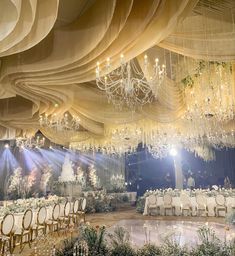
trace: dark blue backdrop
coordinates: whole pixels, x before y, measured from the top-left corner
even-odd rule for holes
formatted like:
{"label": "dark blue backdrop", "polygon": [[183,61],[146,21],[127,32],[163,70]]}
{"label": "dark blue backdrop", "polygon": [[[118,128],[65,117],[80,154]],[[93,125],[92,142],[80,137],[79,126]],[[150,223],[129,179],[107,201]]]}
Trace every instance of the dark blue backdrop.
{"label": "dark blue backdrop", "polygon": [[[133,154],[126,154],[126,180],[128,184],[128,190],[133,191],[138,191],[138,195],[142,195],[147,189],[174,187],[175,183],[173,158],[169,156],[163,159],[155,159],[144,149],[140,147],[137,153]],[[191,171],[196,182],[196,187],[206,188],[215,184],[223,186],[225,176],[228,176],[234,188],[235,186],[235,149],[230,149],[228,150],[216,151],[216,161],[206,162],[190,153],[184,150],[181,151],[182,166],[185,178],[187,178],[189,169]]]}

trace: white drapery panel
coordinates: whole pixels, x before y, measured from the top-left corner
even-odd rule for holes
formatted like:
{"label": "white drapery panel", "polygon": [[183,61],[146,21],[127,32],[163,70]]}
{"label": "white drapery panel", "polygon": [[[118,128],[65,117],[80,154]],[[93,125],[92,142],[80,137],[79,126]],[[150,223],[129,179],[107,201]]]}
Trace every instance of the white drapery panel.
{"label": "white drapery panel", "polygon": [[[152,103],[133,113],[127,109],[118,111],[108,104],[105,94],[96,88],[95,81],[95,69],[97,61],[103,64],[107,57],[111,57],[113,69],[119,65],[120,54],[124,54],[127,60],[137,58],[140,64],[144,53],[148,54],[151,62],[158,56],[161,62],[165,61],[171,65],[183,67],[184,57],[176,54],[181,54],[185,56],[210,60],[234,61],[234,31],[233,0],[226,0],[224,4],[217,4],[215,11],[206,0],[177,0],[173,1],[161,0],[154,0],[138,1],[134,0],[118,1],[113,0],[65,1],[48,0],[36,1],[18,1],[2,0],[1,5],[3,12],[11,12],[7,17],[3,15],[1,27],[7,23],[0,37],[1,74],[0,79],[0,97],[3,104],[0,120],[4,125],[17,130],[35,130],[40,129],[38,119],[40,114],[69,111],[80,118],[82,128],[87,131],[68,138],[61,136],[47,129],[42,129],[43,133],[54,142],[64,144],[88,139],[102,141],[112,129],[130,125],[134,127],[138,125],[149,132],[161,125],[171,125],[183,130],[185,126],[181,118],[186,109],[181,81],[184,77],[193,70],[189,68],[178,71],[173,77],[171,70],[167,70],[168,77],[159,91],[157,99]],[[11,112],[2,99],[10,97],[15,111]],[[176,53],[171,55],[166,49]],[[60,107],[55,109],[55,103]],[[189,57],[186,63],[190,63]]]}

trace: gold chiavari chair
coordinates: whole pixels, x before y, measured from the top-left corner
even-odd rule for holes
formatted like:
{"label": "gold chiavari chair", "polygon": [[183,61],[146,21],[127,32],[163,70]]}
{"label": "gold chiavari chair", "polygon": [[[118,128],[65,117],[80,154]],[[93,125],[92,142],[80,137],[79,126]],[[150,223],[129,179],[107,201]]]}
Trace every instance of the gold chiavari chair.
{"label": "gold chiavari chair", "polygon": [[169,212],[169,209],[172,213],[172,215],[175,215],[175,208],[172,204],[172,196],[169,194],[165,194],[163,197],[163,205],[165,217],[168,209]]}
{"label": "gold chiavari chair", "polygon": [[207,201],[207,197],[203,194],[199,193],[201,194],[197,194],[196,197],[197,207],[196,205],[197,214],[198,216],[202,216],[204,212],[206,217],[207,215],[208,217]]}
{"label": "gold chiavari chair", "polygon": [[87,203],[86,198],[84,198],[82,199],[81,208],[78,212],[79,217],[83,217],[84,222],[85,222],[85,218],[86,204]]}
{"label": "gold chiavari chair", "polygon": [[151,215],[152,211],[156,210],[155,211],[157,214],[158,208],[160,213],[160,207],[157,206],[157,199],[156,195],[150,195],[148,198],[148,214]]}
{"label": "gold chiavari chair", "polygon": [[49,232],[59,231],[59,225],[60,209],[60,205],[57,203],[56,202],[53,208],[52,214],[52,218],[47,221],[46,224],[49,228]]}
{"label": "gold chiavari chair", "polygon": [[15,219],[13,214],[9,213],[4,216],[2,221],[1,223],[1,227],[0,244],[0,251],[1,255],[4,255],[5,250],[9,249],[10,253],[14,252],[13,251],[13,232],[15,223]]}
{"label": "gold chiavari chair", "polygon": [[74,224],[77,225],[78,223],[78,219],[79,215],[78,213],[80,205],[80,202],[82,202],[78,199],[77,199],[73,202],[72,213],[70,213],[70,216]]}
{"label": "gold chiavari chair", "polygon": [[215,207],[215,213],[218,218],[220,215],[220,213],[221,211],[225,213],[226,215],[227,211],[226,200],[224,196],[222,194],[218,194],[217,196],[216,194],[215,200],[217,205]]}
{"label": "gold chiavari chair", "polygon": [[32,237],[31,237],[33,240],[33,232],[35,235],[35,237],[37,237],[40,230],[42,230],[44,235],[46,234],[46,229],[47,225],[46,224],[47,210],[45,206],[41,206],[43,207],[40,207],[37,213],[37,220],[36,224],[32,227]]}
{"label": "gold chiavari chair", "polygon": [[66,202],[62,211],[62,216],[59,217],[60,227],[61,228],[65,228],[69,226],[70,222],[70,213],[71,205],[69,201],[66,201]]}
{"label": "gold chiavari chair", "polygon": [[14,246],[15,249],[16,245],[20,245],[20,250],[22,253],[23,248],[23,245],[27,243],[31,249],[31,231],[32,227],[33,213],[31,209],[27,209],[24,214],[22,221],[22,227],[16,230],[13,236]]}
{"label": "gold chiavari chair", "polygon": [[190,215],[191,217],[192,213],[192,206],[190,198],[188,194],[184,193],[183,193],[180,195],[181,207],[180,206],[182,216],[184,216],[185,211],[187,212],[187,216]]}

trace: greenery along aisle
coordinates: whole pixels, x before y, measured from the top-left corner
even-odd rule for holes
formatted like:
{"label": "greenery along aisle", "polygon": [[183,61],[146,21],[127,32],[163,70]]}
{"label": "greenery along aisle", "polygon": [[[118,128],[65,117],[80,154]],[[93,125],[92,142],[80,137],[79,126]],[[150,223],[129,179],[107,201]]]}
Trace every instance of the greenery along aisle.
{"label": "greenery along aisle", "polygon": [[[81,227],[78,239],[66,240],[64,243],[64,248],[56,251],[56,256],[63,256],[61,255],[72,256],[76,255],[79,256],[83,255],[90,256],[235,256],[235,240],[229,243],[227,242],[223,242],[217,238],[214,231],[206,226],[199,229],[198,232],[198,237],[199,243],[195,246],[191,248],[184,246],[180,246],[176,241],[169,239],[165,241],[162,245],[146,244],[142,247],[137,249],[132,247],[129,234],[123,227],[116,227],[112,233],[108,233],[105,227],[94,227],[87,225]],[[81,247],[75,251],[77,245],[83,245],[85,244],[88,250],[84,253]]]}

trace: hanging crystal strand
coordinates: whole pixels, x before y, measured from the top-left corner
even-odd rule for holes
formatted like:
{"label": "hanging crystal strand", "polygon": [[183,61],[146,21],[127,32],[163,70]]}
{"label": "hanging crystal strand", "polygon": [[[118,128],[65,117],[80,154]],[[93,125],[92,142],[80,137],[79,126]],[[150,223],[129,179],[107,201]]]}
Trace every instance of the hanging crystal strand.
{"label": "hanging crystal strand", "polygon": [[[234,70],[235,65],[233,62],[233,65],[231,62],[231,75],[232,73],[230,81],[231,83],[231,93],[232,97],[231,100],[231,104],[232,114],[231,119],[233,119],[235,114],[234,111],[235,113],[235,88],[234,84],[235,78],[235,68]],[[235,8],[231,9],[232,29],[233,33],[235,33],[235,20],[234,13],[235,13],[234,9]],[[233,130],[232,131],[233,133]]]}

